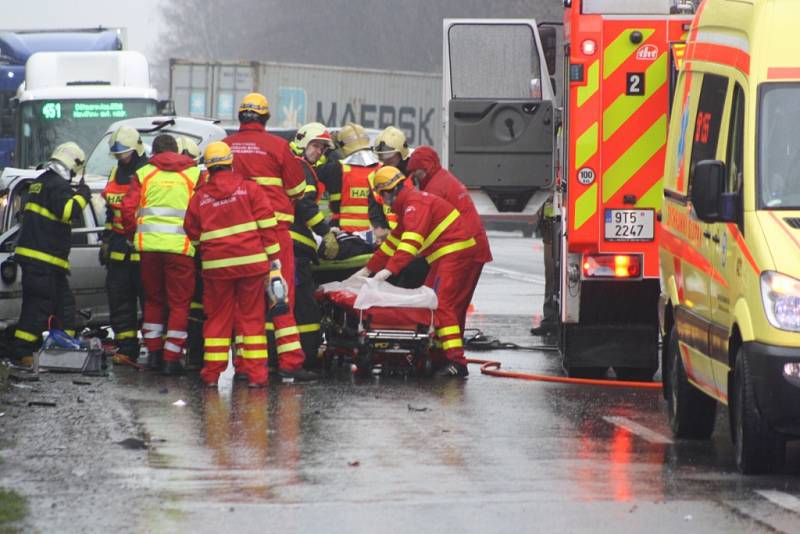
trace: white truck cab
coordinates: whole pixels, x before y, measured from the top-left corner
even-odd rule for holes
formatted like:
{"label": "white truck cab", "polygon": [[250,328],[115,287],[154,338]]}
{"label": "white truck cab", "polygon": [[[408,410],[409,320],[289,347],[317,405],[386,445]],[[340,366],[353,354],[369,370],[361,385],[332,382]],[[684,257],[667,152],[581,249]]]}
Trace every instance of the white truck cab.
{"label": "white truck cab", "polygon": [[148,62],[141,53],[130,51],[108,51],[104,52],[42,52],[34,54],[27,61],[24,81],[18,89],[16,114],[17,142],[15,165],[21,168],[32,168],[46,160],[57,145],[67,141],[75,141],[87,154],[112,122],[135,117],[155,115],[158,107],[157,92],[150,84]]}

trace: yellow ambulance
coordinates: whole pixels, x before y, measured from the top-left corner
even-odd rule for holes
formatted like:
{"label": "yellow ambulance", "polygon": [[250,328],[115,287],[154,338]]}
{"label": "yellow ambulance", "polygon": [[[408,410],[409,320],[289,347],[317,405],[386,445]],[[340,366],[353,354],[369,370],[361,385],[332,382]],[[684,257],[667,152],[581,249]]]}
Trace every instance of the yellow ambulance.
{"label": "yellow ambulance", "polygon": [[717,404],[727,405],[739,471],[752,474],[777,468],[783,463],[786,439],[800,437],[800,41],[796,24],[800,18],[800,3],[796,0],[703,0],[690,27],[681,69],[675,82],[665,165],[660,254],[662,292],[659,311],[663,337],[662,372],[671,428],[677,438],[707,439],[713,434]]}

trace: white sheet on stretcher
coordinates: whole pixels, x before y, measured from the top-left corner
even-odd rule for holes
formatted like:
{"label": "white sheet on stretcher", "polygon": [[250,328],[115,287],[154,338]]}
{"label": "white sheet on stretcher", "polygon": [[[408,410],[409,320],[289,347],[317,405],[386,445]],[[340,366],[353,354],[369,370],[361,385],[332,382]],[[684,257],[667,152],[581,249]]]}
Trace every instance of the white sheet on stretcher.
{"label": "white sheet on stretcher", "polygon": [[383,307],[396,307],[419,308],[434,310],[438,307],[438,300],[434,291],[430,288],[425,286],[414,289],[400,288],[386,282],[380,282],[371,278],[359,277],[352,277],[342,282],[333,282],[320,286],[324,292],[343,291],[351,291],[357,295],[354,306],[355,309],[365,309],[376,306]]}

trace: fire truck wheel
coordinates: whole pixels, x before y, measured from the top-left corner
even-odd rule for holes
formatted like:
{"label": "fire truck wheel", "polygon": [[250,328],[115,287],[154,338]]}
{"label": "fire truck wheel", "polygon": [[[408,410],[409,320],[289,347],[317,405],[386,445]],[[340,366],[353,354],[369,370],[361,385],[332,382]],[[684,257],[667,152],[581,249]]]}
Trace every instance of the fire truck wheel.
{"label": "fire truck wheel", "polygon": [[676,438],[699,439],[709,439],[714,429],[716,410],[716,400],[706,395],[689,383],[680,354],[676,327],[672,327],[669,340],[669,369],[668,376],[664,378],[669,381],[670,396],[668,400],[668,407],[669,421],[673,434]]}
{"label": "fire truck wheel", "polygon": [[742,474],[756,474],[778,469],[782,466],[785,459],[785,439],[770,428],[766,421],[761,418],[756,409],[756,402],[750,369],[742,348],[739,348],[735,362],[732,406],[731,415],[734,430],[735,452],[737,467]]}

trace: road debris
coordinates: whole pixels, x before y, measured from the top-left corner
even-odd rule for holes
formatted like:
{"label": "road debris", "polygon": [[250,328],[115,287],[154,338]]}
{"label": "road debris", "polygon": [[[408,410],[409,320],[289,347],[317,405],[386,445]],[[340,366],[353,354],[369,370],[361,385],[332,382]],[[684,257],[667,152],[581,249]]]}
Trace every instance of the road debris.
{"label": "road debris", "polygon": [[408,411],[417,412],[425,412],[429,410],[429,408],[427,407],[415,407],[410,404],[407,405]]}
{"label": "road debris", "polygon": [[171,404],[174,406],[181,407],[187,406],[185,405],[187,404],[184,400],[180,399]]}

